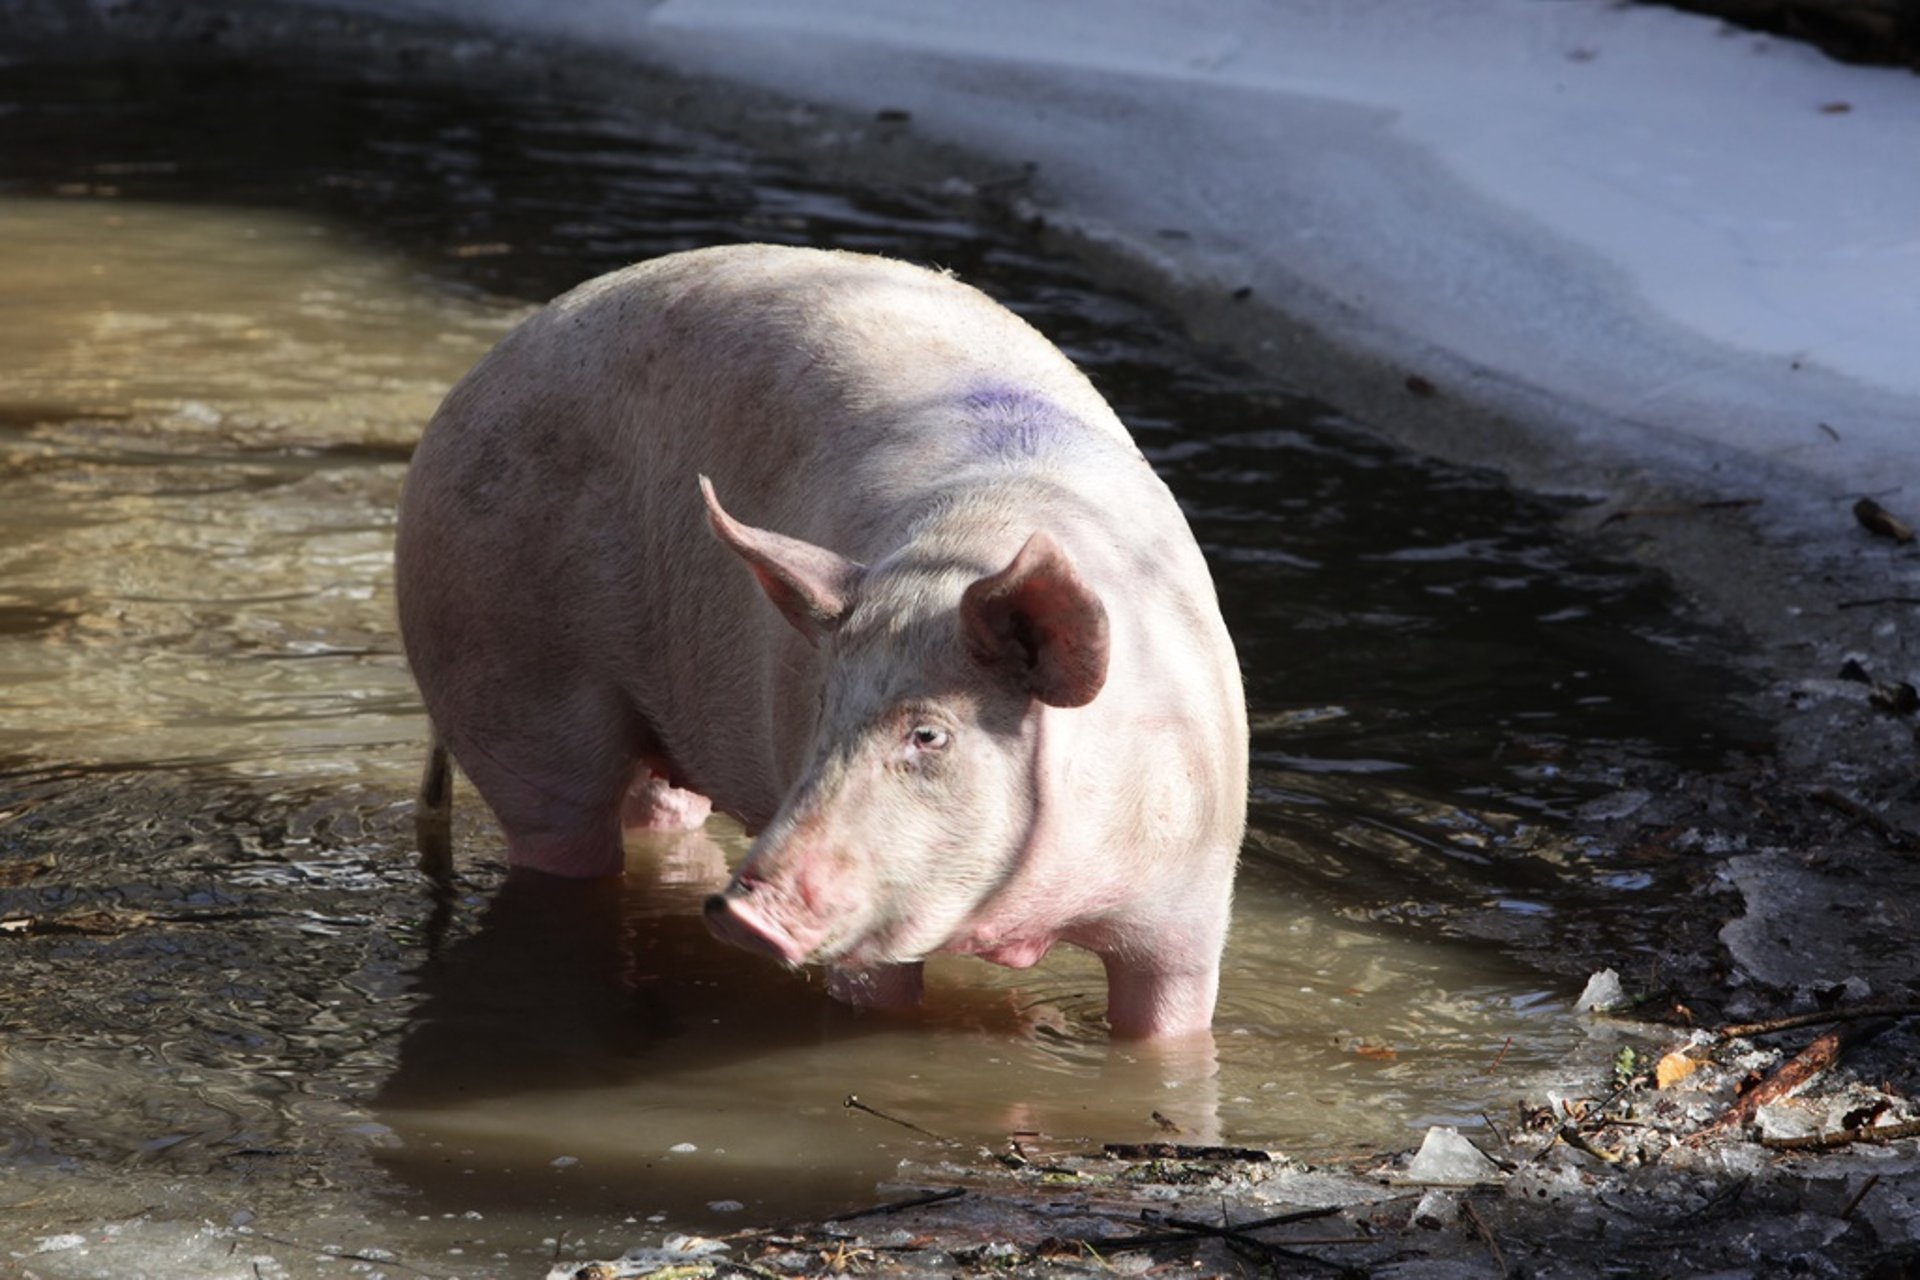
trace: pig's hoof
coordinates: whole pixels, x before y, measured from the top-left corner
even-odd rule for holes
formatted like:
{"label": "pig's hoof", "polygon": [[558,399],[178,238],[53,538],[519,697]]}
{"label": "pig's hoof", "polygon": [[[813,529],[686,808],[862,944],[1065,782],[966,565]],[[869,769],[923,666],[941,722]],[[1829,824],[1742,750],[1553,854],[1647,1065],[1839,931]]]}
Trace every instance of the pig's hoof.
{"label": "pig's hoof", "polygon": [[702,826],[711,813],[712,805],[708,798],[695,792],[673,786],[660,777],[650,775],[626,795],[621,824],[627,829],[670,832],[695,830]]}

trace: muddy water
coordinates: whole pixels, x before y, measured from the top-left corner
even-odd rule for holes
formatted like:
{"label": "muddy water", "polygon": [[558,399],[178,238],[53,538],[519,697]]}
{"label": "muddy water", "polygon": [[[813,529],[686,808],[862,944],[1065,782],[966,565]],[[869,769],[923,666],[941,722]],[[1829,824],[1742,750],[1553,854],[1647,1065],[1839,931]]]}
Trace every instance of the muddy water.
{"label": "muddy water", "polygon": [[[1551,506],[1382,446],[1342,415],[1193,350],[1167,323],[1014,234],[909,195],[824,189],[805,175],[580,95],[334,77],[263,65],[0,64],[0,923],[6,1024],[0,1153],[51,1204],[135,1170],[188,1176],[178,1191],[230,1207],[286,1190],[393,1208],[392,1236],[479,1259],[538,1256],[562,1223],[579,1247],[622,1246],[653,1217],[677,1226],[860,1204],[901,1160],[959,1156],[1025,1131],[1068,1142],[1184,1134],[1330,1158],[1411,1143],[1427,1123],[1475,1119],[1581,1039],[1564,984],[1520,966],[1489,939],[1548,937],[1577,905],[1587,925],[1658,910],[1645,875],[1567,833],[1577,805],[1669,779],[1720,750],[1721,686],[1657,582],[1560,541]],[[1247,673],[1254,728],[1253,819],[1212,1060],[1175,1060],[1105,1042],[1097,964],[1067,953],[1024,975],[961,961],[936,963],[928,1009],[909,1019],[862,1018],[831,1005],[818,985],[709,942],[695,908],[745,844],[728,828],[635,849],[625,888],[503,886],[497,837],[464,791],[459,892],[438,903],[408,867],[407,812],[424,729],[390,621],[392,511],[410,443],[445,388],[533,303],[600,271],[680,247],[750,238],[884,251],[955,267],[1034,320],[1090,370],[1187,506],[1215,570]],[[842,1104],[849,1094],[917,1129]]]}

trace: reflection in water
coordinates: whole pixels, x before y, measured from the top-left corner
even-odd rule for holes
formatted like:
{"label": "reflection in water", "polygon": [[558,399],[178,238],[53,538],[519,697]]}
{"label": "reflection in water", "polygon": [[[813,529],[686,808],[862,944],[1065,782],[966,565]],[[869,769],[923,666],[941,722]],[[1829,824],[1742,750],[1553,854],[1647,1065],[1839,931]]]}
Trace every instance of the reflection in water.
{"label": "reflection in water", "polygon": [[[692,146],[604,104],[518,90],[360,83],[260,67],[0,66],[0,920],[66,923],[1,939],[14,965],[0,1130],[7,1161],[108,1170],[156,1165],[210,1174],[321,1160],[332,1178],[369,1153],[438,1211],[634,1213],[713,1218],[710,1201],[825,1212],[865,1199],[901,1159],[1000,1146],[1017,1130],[1102,1141],[1162,1137],[1156,1111],[1187,1135],[1327,1156],[1407,1143],[1423,1124],[1466,1117],[1569,1048],[1561,994],[1475,938],[1531,936],[1576,900],[1648,915],[1654,888],[1563,834],[1569,806],[1631,776],[1710,759],[1714,693],[1657,583],[1556,541],[1553,510],[1475,473],[1409,461],[1326,409],[1197,354],[1150,311],[1102,292],[1027,242],[906,196],[842,192],[714,143]],[[745,238],[872,249],[953,266],[1030,317],[1091,371],[1180,496],[1212,561],[1247,673],[1256,751],[1253,819],[1212,1058],[1183,1061],[1105,1038],[1098,962],[1067,952],[1019,975],[961,959],[931,964],[926,1010],[864,1017],[830,1003],[817,982],[709,941],[698,902],[742,848],[736,832],[637,849],[625,884],[556,884],[500,875],[498,838],[465,790],[456,834],[467,875],[443,940],[407,857],[406,809],[425,732],[390,622],[391,516],[409,447],[442,391],[531,303],[628,260]],[[843,1107],[848,1093],[955,1144]]]}
{"label": "reflection in water", "polygon": [[[957,966],[935,978],[922,1009],[881,1014],[854,1011],[828,998],[821,982],[714,941],[700,923],[700,901],[726,881],[728,856],[744,852],[745,837],[719,823],[726,845],[707,832],[640,839],[624,881],[570,882],[530,872],[507,875],[474,933],[436,955],[419,973],[420,1002],[377,1105],[407,1141],[386,1158],[407,1180],[473,1201],[520,1203],[531,1194],[526,1175],[555,1180],[551,1194],[577,1204],[583,1180],[604,1188],[610,1211],[632,1194],[681,1221],[716,1201],[741,1200],[765,1214],[857,1203],[904,1158],[966,1154],[1016,1133],[1151,1136],[1144,1099],[1206,1142],[1217,1130],[1216,1067],[1205,1044],[1170,1051],[1111,1046],[1100,1027],[1025,991],[976,984],[977,966]],[[846,1106],[849,1095],[905,1124]],[[455,1169],[440,1158],[448,1150],[467,1153]],[[1098,972],[1087,998],[1099,1009]]]}
{"label": "reflection in water", "polygon": [[[1103,1142],[1166,1138],[1158,1113],[1189,1142],[1268,1140],[1279,1132],[1292,1155],[1331,1157],[1402,1142],[1411,1127],[1473,1116],[1503,1091],[1483,1070],[1498,1047],[1489,1026],[1521,1030],[1506,1059],[1517,1074],[1563,1057],[1572,1031],[1528,1013],[1548,1000],[1495,958],[1343,928],[1299,908],[1255,870],[1224,994],[1217,1042],[1160,1047],[1111,1043],[1099,1022],[1105,983],[1096,961],[1072,955],[1032,976],[953,959],[932,964],[926,1006],[910,1013],[859,1013],[829,1000],[821,983],[713,941],[699,924],[699,905],[746,847],[743,835],[723,830],[647,839],[631,851],[625,882],[570,882],[530,873],[508,875],[472,934],[438,953],[418,971],[421,998],[376,1106],[406,1141],[382,1158],[406,1180],[462,1204],[600,1203],[607,1212],[640,1205],[681,1222],[709,1217],[707,1204],[738,1199],[761,1215],[856,1204],[903,1159],[929,1160],[1003,1147],[1015,1133]],[[848,1094],[916,1129],[844,1107]]]}

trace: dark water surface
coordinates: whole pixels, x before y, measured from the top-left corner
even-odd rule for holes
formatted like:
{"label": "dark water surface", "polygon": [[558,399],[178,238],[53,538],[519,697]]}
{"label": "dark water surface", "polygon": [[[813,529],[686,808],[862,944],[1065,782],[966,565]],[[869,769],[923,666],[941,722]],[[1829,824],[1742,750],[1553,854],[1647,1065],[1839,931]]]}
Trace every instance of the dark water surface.
{"label": "dark water surface", "polygon": [[[74,1188],[128,1169],[176,1173],[223,1206],[278,1186],[394,1199],[396,1231],[470,1259],[537,1256],[559,1229],[618,1247],[661,1213],[670,1226],[859,1205],[901,1161],[949,1149],[841,1103],[848,1093],[971,1149],[1031,1130],[1064,1140],[1155,1138],[1157,1110],[1194,1136],[1330,1157],[1413,1144],[1426,1123],[1473,1120],[1582,1037],[1564,989],[1483,940],[1550,932],[1565,912],[1657,912],[1646,877],[1567,833],[1576,807],[1713,760],[1727,691],[1659,583],[1557,537],[1553,505],[1379,444],[1341,414],[1197,351],[1169,322],[1016,234],[915,195],[824,188],[800,170],[568,93],[364,79],[261,64],[55,64],[0,64],[0,1021],[0,1166],[68,1175]],[[927,1012],[903,1022],[853,1016],[807,981],[708,940],[696,904],[745,845],[727,829],[636,850],[625,889],[500,887],[500,845],[470,791],[461,791],[462,891],[442,916],[410,865],[409,802],[425,731],[391,624],[391,517],[410,444],[447,386],[533,304],[597,273],[675,249],[745,239],[860,248],[951,266],[1031,319],[1092,373],[1186,506],[1216,574],[1246,672],[1255,734],[1252,826],[1219,1018],[1218,1069],[1106,1044],[1098,964],[1066,954],[1025,975],[941,961]]]}

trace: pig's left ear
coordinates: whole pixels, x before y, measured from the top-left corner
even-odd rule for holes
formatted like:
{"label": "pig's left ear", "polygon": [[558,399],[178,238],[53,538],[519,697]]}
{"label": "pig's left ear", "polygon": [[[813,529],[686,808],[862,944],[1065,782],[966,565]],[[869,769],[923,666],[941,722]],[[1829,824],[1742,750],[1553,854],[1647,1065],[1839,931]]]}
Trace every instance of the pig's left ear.
{"label": "pig's left ear", "polygon": [[960,610],[963,629],[973,656],[985,665],[1002,672],[1041,701],[1059,707],[1079,707],[1091,702],[1105,683],[1109,650],[1108,616],[1101,601],[1075,569],[1057,540],[1043,531],[1033,534],[1005,569],[972,582],[962,595]]}
{"label": "pig's left ear", "polygon": [[702,474],[698,479],[713,534],[744,559],[767,596],[811,643],[836,630],[853,607],[865,566],[808,542],[744,525],[730,517],[719,503],[710,480]]}

